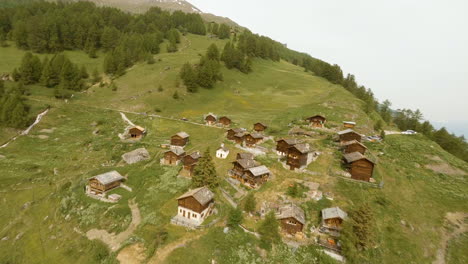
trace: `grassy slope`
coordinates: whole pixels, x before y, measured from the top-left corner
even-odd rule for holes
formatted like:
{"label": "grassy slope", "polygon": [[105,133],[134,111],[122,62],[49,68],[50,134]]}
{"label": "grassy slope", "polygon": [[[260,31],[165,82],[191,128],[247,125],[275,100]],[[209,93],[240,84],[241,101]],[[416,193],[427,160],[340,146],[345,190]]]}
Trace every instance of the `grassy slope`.
{"label": "grassy slope", "polygon": [[[355,119],[359,125],[358,132],[371,133],[372,121],[361,109],[362,102],[354,98],[346,91],[285,62],[275,63],[259,60],[255,61],[253,74],[245,75],[235,71],[223,70],[224,81],[211,90],[202,89],[198,94],[186,94],[184,88],[176,86],[180,66],[187,61],[195,63],[211,41],[222,47],[224,42],[191,35],[182,41],[179,52],[173,54],[163,53],[156,56],[160,61],[153,65],[137,64],[116,82],[119,88],[115,93],[107,87],[93,87],[88,93],[78,94],[69,104],[50,98],[48,89],[31,87],[30,103],[38,110],[47,103],[55,107],[32,132],[33,137],[43,128],[57,128],[48,139],[22,137],[0,152],[6,159],[0,160],[0,192],[4,198],[0,202],[0,237],[8,236],[9,240],[1,242],[0,255],[19,263],[67,262],[92,263],[97,261],[93,255],[79,253],[89,242],[71,229],[78,227],[83,231],[93,228],[103,228],[115,232],[125,229],[130,221],[130,213],[125,201],[136,196],[144,220],[135,235],[152,252],[158,232],[165,229],[169,232],[168,243],[185,235],[185,229],[168,225],[169,219],[175,212],[176,205],[173,199],[187,188],[188,181],[175,178],[176,171],[158,166],[162,151],[158,146],[166,141],[172,133],[183,130],[192,135],[189,150],[215,149],[225,139],[222,130],[173,121],[128,114],[131,120],[148,128],[148,135],[142,142],[132,145],[118,141],[117,136],[125,126],[117,112],[98,109],[107,108],[154,113],[155,108],[162,109],[161,115],[200,121],[204,113],[210,112],[229,115],[238,125],[249,128],[254,122],[261,121],[270,124],[270,133],[276,136],[286,136],[288,123],[318,112],[327,116],[331,127],[338,126],[343,119]],[[308,168],[319,173],[315,176],[291,173],[276,162],[273,154],[261,159],[275,173],[275,178],[256,193],[260,200],[282,194],[291,178],[310,179],[322,183],[323,190],[335,193],[334,204],[345,208],[369,200],[375,209],[378,232],[378,245],[374,255],[385,263],[397,263],[411,259],[415,263],[427,263],[434,257],[445,212],[468,211],[465,201],[467,188],[466,177],[437,174],[421,167],[430,161],[424,155],[436,155],[452,165],[468,171],[467,165],[422,137],[389,136],[385,144],[368,145],[374,153],[384,152],[379,161],[376,177],[386,183],[382,190],[345,182],[329,174],[330,169],[338,169],[340,156],[326,132],[308,140],[324,154]],[[115,207],[106,212],[109,206],[87,198],[83,194],[84,180],[88,177],[114,168],[129,178],[128,184],[134,188],[134,193],[121,192],[125,198]],[[198,253],[194,263],[200,263],[215,253],[214,248],[206,245],[209,240],[203,237],[176,251],[169,258],[170,263],[182,259],[195,249]],[[150,161],[130,166],[119,166],[120,155],[141,146],[147,147],[153,157]],[[0,48],[0,54],[6,63],[0,63],[0,71],[10,71],[19,64],[22,52],[12,48]],[[102,65],[102,56],[96,60],[89,59],[82,52],[67,52],[73,61],[85,64],[91,69]],[[233,158],[232,154],[226,161],[216,160],[218,173],[223,177]],[[93,136],[90,123],[99,122],[100,136]],[[182,95],[180,100],[171,99],[175,90]],[[308,211],[306,216],[313,221],[317,212]],[[101,165],[112,160],[117,161],[106,167]],[[156,91],[159,85],[165,88],[163,92]],[[22,233],[22,237],[16,241],[15,236]],[[23,205],[29,202],[33,203],[23,209]],[[63,219],[70,213],[70,220]],[[219,240],[223,237],[216,233]],[[401,220],[407,223],[404,227]]]}

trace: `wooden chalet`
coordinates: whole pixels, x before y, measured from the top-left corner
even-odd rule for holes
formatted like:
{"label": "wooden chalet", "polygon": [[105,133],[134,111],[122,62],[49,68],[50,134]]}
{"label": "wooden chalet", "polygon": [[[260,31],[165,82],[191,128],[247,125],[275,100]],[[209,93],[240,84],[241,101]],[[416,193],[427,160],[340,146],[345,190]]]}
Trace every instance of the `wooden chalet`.
{"label": "wooden chalet", "polygon": [[252,159],[239,159],[233,162],[232,161],[233,167],[229,172],[228,171],[229,176],[242,182],[242,178],[247,169],[259,166],[258,162]]}
{"label": "wooden chalet", "polygon": [[257,123],[255,123],[253,127],[254,131],[258,132],[262,132],[266,130],[267,128],[268,127],[264,124],[259,122]]}
{"label": "wooden chalet", "polygon": [[352,153],[348,153],[344,155],[345,166],[347,167],[352,179],[354,179],[368,182],[372,176],[375,164],[375,162],[371,160],[359,152],[354,152]]}
{"label": "wooden chalet", "polygon": [[161,159],[161,164],[166,165],[174,166],[179,164],[182,160],[182,159],[186,154],[184,150],[180,148],[173,148],[164,153],[164,156],[162,160]]}
{"label": "wooden chalet", "polygon": [[239,132],[241,133],[236,133],[233,138],[234,138],[235,143],[238,144],[242,145],[244,142],[246,137],[246,133],[244,132]]}
{"label": "wooden chalet", "polygon": [[224,127],[228,127],[230,126],[232,122],[231,119],[225,116],[223,116],[219,118],[219,123],[223,125]]}
{"label": "wooden chalet", "polygon": [[351,121],[343,121],[343,126],[346,128],[354,128],[356,125],[356,123]]}
{"label": "wooden chalet", "polygon": [[348,142],[354,140],[361,142],[362,138],[360,134],[351,129],[348,129],[338,132],[339,140],[342,143]]}
{"label": "wooden chalet", "polygon": [[211,113],[208,114],[204,116],[204,120],[207,125],[215,125],[218,119],[217,120],[217,116]]}
{"label": "wooden chalet", "polygon": [[214,194],[206,187],[201,187],[190,191],[177,198],[178,204],[178,209],[177,220],[191,225],[196,226],[201,225],[206,218],[211,215],[214,207]]}
{"label": "wooden chalet", "polygon": [[289,234],[295,234],[299,232],[302,232],[305,225],[305,214],[303,210],[299,207],[293,204],[291,204],[279,208],[276,218],[280,221],[281,230]]}
{"label": "wooden chalet", "polygon": [[193,171],[201,155],[199,151],[197,151],[185,156],[182,158],[183,168],[186,171],[187,175],[187,176],[191,177],[193,173]]}
{"label": "wooden chalet", "polygon": [[248,147],[255,147],[257,143],[258,144],[262,142],[264,137],[263,136],[262,134],[256,133],[250,133],[246,135],[245,136],[245,145]]}
{"label": "wooden chalet", "polygon": [[301,141],[297,139],[281,139],[277,141],[276,150],[277,154],[281,156],[286,156],[290,147],[291,147],[294,145],[301,143]]}
{"label": "wooden chalet", "polygon": [[254,159],[254,155],[251,153],[243,152],[245,153],[238,153],[236,156],[236,160],[245,159],[253,160]]}
{"label": "wooden chalet", "polygon": [[142,127],[139,126],[135,126],[130,128],[129,127],[128,134],[132,139],[139,139],[143,137],[146,133],[146,130]]}
{"label": "wooden chalet", "polygon": [[252,188],[256,188],[261,186],[261,185],[267,181],[270,176],[270,172],[268,168],[263,165],[255,167],[249,168],[245,171],[245,172],[241,178],[241,182],[246,185]]}
{"label": "wooden chalet", "polygon": [[316,116],[309,117],[306,119],[309,123],[311,127],[319,128],[323,128],[326,121],[326,118],[320,115],[314,115]]}
{"label": "wooden chalet", "polygon": [[123,182],[125,178],[116,171],[115,170],[102,174],[98,175],[88,179],[88,184],[86,188],[86,191],[92,194],[104,194],[109,191],[115,188],[120,187],[121,183]]}
{"label": "wooden chalet", "polygon": [[189,141],[189,134],[188,134],[185,132],[179,132],[171,137],[171,145],[176,146],[182,147],[186,146]]}
{"label": "wooden chalet", "polygon": [[235,140],[235,135],[239,133],[244,133],[246,130],[242,128],[232,128],[227,131],[227,139],[230,140]]}
{"label": "wooden chalet", "polygon": [[365,154],[367,147],[363,144],[360,142],[356,140],[352,140],[342,144],[342,146],[344,153],[347,153],[358,152],[362,154]]}
{"label": "wooden chalet", "polygon": [[343,222],[347,219],[347,213],[342,210],[338,207],[335,207],[331,208],[327,208],[322,210],[321,213],[322,217],[322,221],[321,226],[326,229],[339,231],[343,228],[342,227]]}
{"label": "wooden chalet", "polygon": [[288,149],[286,161],[286,163],[290,168],[290,170],[300,169],[304,168],[309,164],[310,164],[312,157],[313,154],[309,144],[305,143],[301,144],[296,144],[292,146]]}

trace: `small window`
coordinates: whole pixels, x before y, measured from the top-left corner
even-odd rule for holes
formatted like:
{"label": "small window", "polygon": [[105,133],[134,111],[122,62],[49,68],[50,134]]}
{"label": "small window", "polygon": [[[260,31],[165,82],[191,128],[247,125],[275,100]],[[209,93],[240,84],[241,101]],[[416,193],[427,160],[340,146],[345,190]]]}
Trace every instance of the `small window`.
{"label": "small window", "polygon": [[192,217],[195,218],[197,218],[197,215],[194,213],[192,213]]}
{"label": "small window", "polygon": [[204,217],[204,213],[202,213],[201,215],[202,219]]}

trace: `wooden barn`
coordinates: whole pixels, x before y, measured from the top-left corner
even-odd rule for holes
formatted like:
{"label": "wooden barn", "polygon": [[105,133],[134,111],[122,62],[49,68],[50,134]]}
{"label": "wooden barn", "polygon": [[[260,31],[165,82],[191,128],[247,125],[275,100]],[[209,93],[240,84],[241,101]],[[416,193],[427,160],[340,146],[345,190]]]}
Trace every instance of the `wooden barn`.
{"label": "wooden barn", "polygon": [[187,145],[189,141],[189,134],[188,134],[185,132],[179,132],[171,137],[171,145],[176,146],[178,146],[183,147]]}
{"label": "wooden barn", "polygon": [[204,118],[205,124],[210,125],[215,125],[217,121],[217,116],[211,113],[210,113],[204,116]]}
{"label": "wooden barn", "polygon": [[258,132],[262,132],[266,130],[267,128],[268,127],[264,124],[259,122],[257,123],[255,123],[253,127],[254,131]]}
{"label": "wooden barn", "polygon": [[338,132],[339,140],[342,143],[348,142],[354,140],[361,142],[362,138],[360,134],[351,129],[348,129]]}
{"label": "wooden barn", "polygon": [[193,171],[201,155],[199,151],[195,151],[197,152],[194,152],[189,155],[187,155],[182,158],[183,168],[187,175],[185,175],[190,177],[193,175]]}
{"label": "wooden barn", "polygon": [[246,137],[246,133],[245,132],[241,132],[234,135],[234,140],[236,144],[243,145],[244,142]]}
{"label": "wooden barn", "polygon": [[319,128],[323,128],[326,121],[326,118],[320,115],[314,115],[316,116],[309,117],[306,119],[311,127]]}
{"label": "wooden barn", "polygon": [[248,159],[252,160],[254,159],[254,155],[251,153],[243,152],[245,153],[238,153],[236,156],[236,160],[244,159]]}
{"label": "wooden barn", "polygon": [[286,161],[286,163],[290,168],[290,170],[301,169],[306,167],[310,163],[313,156],[312,149],[311,149],[309,144],[305,143],[306,144],[296,144],[292,146],[288,149]]}
{"label": "wooden barn", "polygon": [[334,208],[329,208],[323,209],[321,213],[322,215],[322,222],[321,226],[326,229],[332,230],[336,230],[338,231],[342,229],[342,225],[343,223],[347,218],[347,213],[342,210],[338,207],[332,207]]}
{"label": "wooden barn", "polygon": [[231,177],[236,179],[242,182],[244,178],[242,178],[247,169],[259,166],[259,165],[255,160],[251,159],[239,159],[231,163],[233,163],[233,167],[228,173]]}
{"label": "wooden barn", "polygon": [[363,144],[360,142],[356,140],[352,140],[342,144],[342,146],[344,153],[347,153],[358,152],[362,154],[365,154],[367,147]]}
{"label": "wooden barn", "polygon": [[237,134],[244,133],[246,130],[243,128],[232,128],[227,131],[227,139],[230,140],[235,140],[235,135]]}
{"label": "wooden barn", "polygon": [[281,156],[286,156],[290,147],[291,147],[294,145],[301,143],[301,141],[297,139],[281,139],[277,141],[276,150],[277,154]]}
{"label": "wooden barn", "polygon": [[98,175],[88,179],[88,184],[86,188],[86,191],[93,194],[104,194],[109,191],[115,188],[120,187],[121,183],[123,182],[125,178],[116,171],[115,170],[102,174]]}
{"label": "wooden barn", "polygon": [[356,125],[356,123],[351,121],[343,121],[343,126],[346,128],[354,128]]}
{"label": "wooden barn", "polygon": [[232,122],[231,119],[225,116],[223,116],[219,118],[219,123],[223,125],[224,127],[228,127],[230,126]]}
{"label": "wooden barn", "polygon": [[161,164],[166,165],[175,166],[179,164],[182,160],[182,159],[185,155],[186,154],[184,150],[180,148],[174,148],[164,153],[164,157],[161,160]]}
{"label": "wooden barn", "polygon": [[303,210],[299,207],[293,204],[291,204],[279,208],[276,218],[280,221],[281,230],[287,233],[293,235],[299,232],[302,232],[305,225],[305,214]]}
{"label": "wooden barn", "polygon": [[372,177],[374,168],[376,163],[374,162],[359,152],[354,152],[352,153],[348,153],[344,155],[345,166],[348,168],[348,172],[351,174],[351,178],[354,179],[368,182]]}
{"label": "wooden barn", "polygon": [[214,207],[214,194],[206,187],[201,187],[190,191],[177,198],[178,204],[178,212],[176,221],[184,222],[195,226],[201,225],[206,218],[211,215]]}
{"label": "wooden barn", "polygon": [[241,182],[249,187],[253,188],[257,188],[267,181],[270,176],[270,172],[268,168],[266,166],[262,165],[246,169],[245,172],[241,178]]}
{"label": "wooden barn", "polygon": [[245,136],[245,145],[248,147],[255,147],[257,143],[258,144],[262,142],[264,137],[263,136],[262,134],[256,133],[250,133],[246,135]]}
{"label": "wooden barn", "polygon": [[135,126],[130,128],[129,127],[128,134],[132,139],[139,139],[143,137],[146,133],[146,130],[142,127],[139,126]]}

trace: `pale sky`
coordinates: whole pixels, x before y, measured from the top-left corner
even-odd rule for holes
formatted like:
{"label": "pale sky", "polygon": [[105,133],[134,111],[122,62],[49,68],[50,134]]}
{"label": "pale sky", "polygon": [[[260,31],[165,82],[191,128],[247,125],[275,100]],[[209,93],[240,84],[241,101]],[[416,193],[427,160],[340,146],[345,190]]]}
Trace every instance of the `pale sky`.
{"label": "pale sky", "polygon": [[353,73],[360,84],[372,89],[379,100],[389,99],[393,104],[393,108],[419,108],[427,119],[434,121],[468,121],[468,0],[299,0],[278,1],[274,0],[188,0],[204,12],[227,17],[257,33],[268,36],[287,45],[292,49],[308,53],[314,57],[340,65],[345,73]]}

